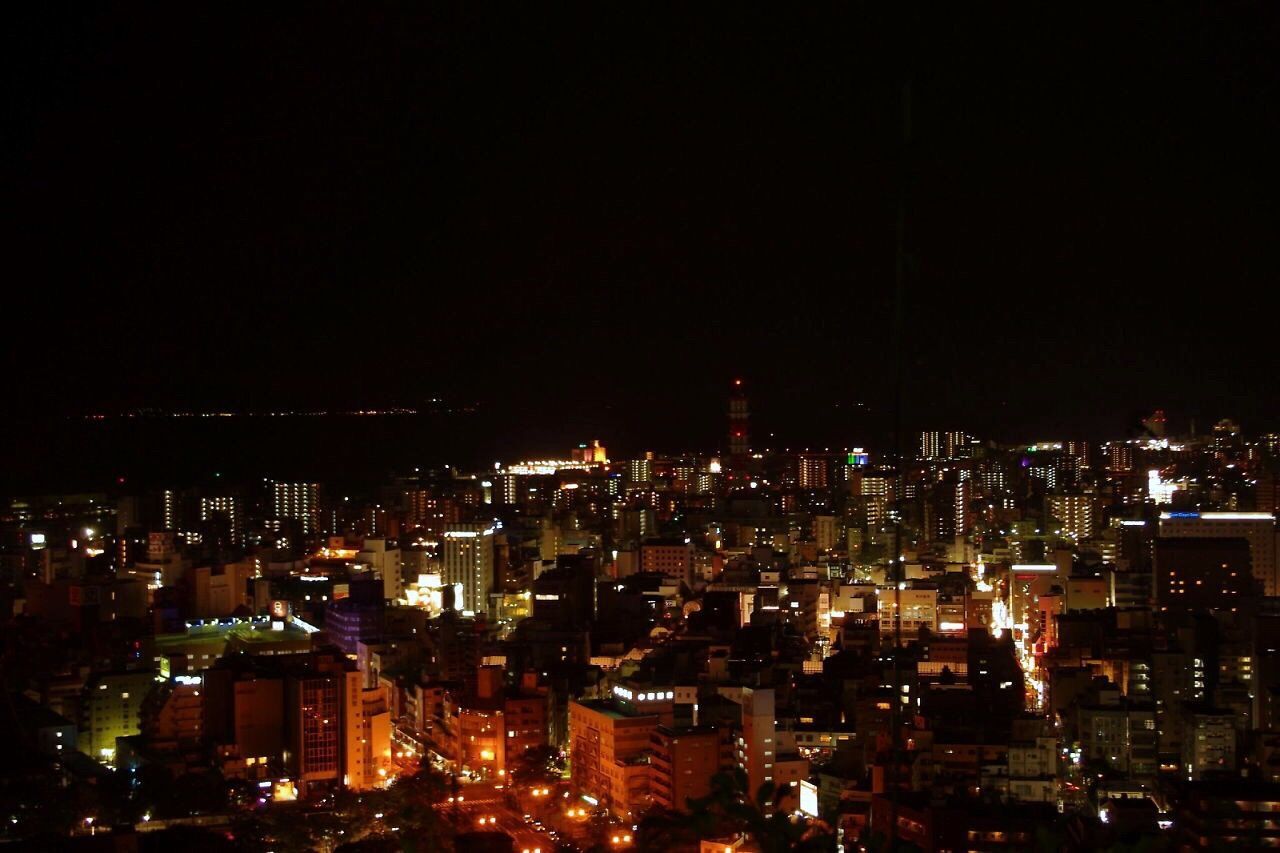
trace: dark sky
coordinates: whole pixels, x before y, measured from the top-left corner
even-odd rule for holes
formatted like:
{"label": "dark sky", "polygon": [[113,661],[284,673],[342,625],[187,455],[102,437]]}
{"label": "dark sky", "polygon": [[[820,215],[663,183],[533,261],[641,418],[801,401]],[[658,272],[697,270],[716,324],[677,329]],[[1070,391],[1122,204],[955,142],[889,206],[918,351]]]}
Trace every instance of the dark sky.
{"label": "dark sky", "polygon": [[[819,441],[861,430],[856,401],[881,414],[890,409],[895,194],[906,183],[911,261],[904,322],[907,421],[1012,438],[1120,434],[1137,413],[1162,405],[1176,424],[1233,415],[1250,431],[1278,427],[1275,372],[1280,74],[1280,14],[1274,4],[1131,9],[949,8],[907,19],[846,10],[786,18],[728,9],[696,19],[604,5],[589,15],[553,17],[545,9],[392,11],[352,3],[320,12],[276,4],[155,7],[37,2],[8,22],[4,190],[10,204],[5,335],[9,384],[29,409],[97,409],[132,405],[259,406],[409,402],[436,393],[479,400],[512,423],[583,419],[615,434],[703,437],[721,430],[724,385],[734,373],[748,377],[761,424]],[[901,82],[912,83],[914,144],[900,146]]]}

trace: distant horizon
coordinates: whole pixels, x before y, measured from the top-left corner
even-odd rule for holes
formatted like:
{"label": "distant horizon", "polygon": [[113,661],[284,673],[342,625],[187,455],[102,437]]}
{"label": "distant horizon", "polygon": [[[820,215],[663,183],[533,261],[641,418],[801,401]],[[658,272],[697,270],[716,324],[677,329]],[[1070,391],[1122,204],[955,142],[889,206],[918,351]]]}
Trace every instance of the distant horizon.
{"label": "distant horizon", "polygon": [[[519,423],[509,414],[483,408],[479,411],[402,413],[362,416],[338,412],[321,415],[168,416],[161,414],[99,418],[31,413],[8,421],[0,479],[0,494],[17,495],[114,488],[122,476],[129,482],[153,485],[211,481],[215,472],[234,482],[273,475],[371,487],[416,466],[439,467],[448,464],[466,472],[488,470],[494,463],[567,456],[579,444],[599,439],[614,462],[637,457],[648,451],[663,455],[726,453],[725,423],[686,422],[690,429],[681,434],[673,421],[660,437],[615,418]],[[841,435],[816,429],[808,436],[798,429],[771,433],[752,425],[752,450],[778,452],[864,447],[876,465],[892,455],[892,435],[886,430]],[[990,435],[959,425],[926,428],[956,429],[1006,448],[1032,443],[1080,440],[1093,444],[1141,438],[1135,426],[1129,433],[1095,437],[1062,430],[1012,436]],[[912,456],[921,428],[908,427],[903,436],[904,451]],[[1216,420],[1197,422],[1198,437],[1207,436]],[[1245,437],[1267,434],[1249,430],[1247,423],[1239,424]],[[1172,428],[1169,437],[1188,437]]]}

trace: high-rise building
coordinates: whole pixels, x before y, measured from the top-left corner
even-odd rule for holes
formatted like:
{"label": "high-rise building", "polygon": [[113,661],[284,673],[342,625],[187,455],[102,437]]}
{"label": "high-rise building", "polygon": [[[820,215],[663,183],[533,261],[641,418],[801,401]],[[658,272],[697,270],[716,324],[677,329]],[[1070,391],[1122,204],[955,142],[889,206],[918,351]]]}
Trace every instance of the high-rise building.
{"label": "high-rise building", "polygon": [[925,431],[920,434],[920,449],[919,458],[925,460],[946,460],[966,457],[970,455],[969,446],[969,436],[961,431],[935,431]]}
{"label": "high-rise building", "polygon": [[713,727],[675,729],[659,726],[654,730],[650,744],[650,790],[654,805],[674,811],[684,811],[688,801],[707,796],[711,790],[711,778],[720,770],[725,758],[720,731]]}
{"label": "high-rise building", "polygon": [[271,482],[272,504],[275,517],[295,521],[303,535],[309,535],[317,531],[319,516],[319,483],[293,482]]}
{"label": "high-rise building", "polygon": [[1154,549],[1155,575],[1154,590],[1156,606],[1161,610],[1215,610],[1232,611],[1250,605],[1260,586],[1251,571],[1249,543],[1242,538],[1178,537],[1161,537],[1156,540]]}
{"label": "high-rise building", "polygon": [[1051,494],[1046,497],[1047,512],[1050,517],[1058,521],[1063,535],[1071,538],[1078,542],[1088,539],[1093,535],[1095,528],[1093,496],[1080,494]]}
{"label": "high-rise building", "polygon": [[1124,700],[1084,706],[1079,709],[1079,727],[1081,748],[1084,757],[1108,765],[1114,769],[1131,777],[1154,778],[1158,770],[1157,749],[1157,719],[1154,705],[1131,702]]}
{"label": "high-rise building", "polygon": [[891,476],[883,475],[865,475],[862,479],[860,487],[864,501],[868,527],[874,530],[887,519],[889,505],[894,499],[894,480]]}
{"label": "high-rise building", "polygon": [[626,818],[643,810],[649,799],[649,766],[645,758],[653,733],[661,721],[659,714],[633,713],[612,700],[570,700],[569,707],[570,768],[574,787],[597,800],[617,816]]}
{"label": "high-rise building", "polygon": [[[429,489],[409,489],[404,495],[409,524],[415,528],[420,528],[430,535],[440,535],[446,524],[460,521],[459,503],[452,498],[439,496]],[[514,486],[515,475],[503,475],[508,477]]]}
{"label": "high-rise building", "polygon": [[819,489],[825,489],[829,487],[829,458],[822,455],[809,455],[801,454],[797,460],[797,484],[799,488],[808,490]]}
{"label": "high-rise building", "polygon": [[1182,769],[1189,781],[1201,780],[1208,773],[1233,774],[1236,768],[1237,718],[1230,710],[1199,706],[1187,706],[1184,713],[1184,735],[1182,743]]}
{"label": "high-rise building", "polygon": [[840,518],[833,515],[815,515],[812,520],[812,531],[815,543],[820,551],[829,551],[836,548],[841,541],[842,527]]}
{"label": "high-rise building", "polygon": [[488,611],[489,596],[494,580],[493,558],[495,526],[491,523],[455,523],[446,525],[443,534],[444,547],[443,552],[444,583],[461,589],[461,600],[455,598],[455,607],[464,611],[479,613]]}
{"label": "high-rise building", "polygon": [[775,708],[775,694],[772,688],[751,688],[743,687],[740,698],[741,712],[740,733],[734,743],[732,758],[747,775],[748,790],[757,791],[765,783],[772,783],[780,790],[790,787],[796,776],[807,775],[807,761],[792,755],[779,755],[779,749]]}
{"label": "high-rise building", "polygon": [[226,533],[230,544],[240,544],[242,540],[242,527],[244,519],[240,499],[235,496],[202,496],[200,500],[200,519],[203,525],[220,524],[225,525]]}
{"label": "high-rise building", "polygon": [[1114,474],[1128,473],[1134,471],[1134,459],[1133,448],[1127,444],[1114,442],[1107,445],[1108,461],[1108,470]]}
{"label": "high-rise building", "polygon": [[356,557],[358,561],[369,566],[383,581],[383,597],[393,601],[402,597],[403,585],[400,548],[388,547],[388,540],[380,538],[366,538]]}
{"label": "high-rise building", "polygon": [[362,676],[355,664],[335,651],[316,651],[306,659],[289,661],[284,685],[286,742],[284,755],[286,768],[298,780],[300,787],[340,785],[356,789],[371,787],[379,781],[378,766],[385,767],[390,744],[390,717],[379,689],[365,691],[362,687]]}
{"label": "high-rise building", "polygon": [[1280,596],[1280,579],[1277,575],[1277,537],[1275,517],[1272,513],[1256,512],[1170,512],[1160,514],[1159,536],[1167,538],[1195,537],[1200,538],[1240,538],[1248,541],[1252,564],[1253,577],[1263,585],[1264,594],[1268,596]]}
{"label": "high-rise building", "polygon": [[643,458],[629,460],[627,464],[627,479],[629,483],[638,484],[646,484],[652,482],[653,476],[653,467],[652,454],[648,454]]}
{"label": "high-rise building", "polygon": [[80,750],[98,760],[110,760],[114,758],[117,746],[115,739],[139,734],[141,727],[141,713],[145,700],[156,685],[152,672],[122,672],[97,675],[86,682],[80,706],[79,743]]}

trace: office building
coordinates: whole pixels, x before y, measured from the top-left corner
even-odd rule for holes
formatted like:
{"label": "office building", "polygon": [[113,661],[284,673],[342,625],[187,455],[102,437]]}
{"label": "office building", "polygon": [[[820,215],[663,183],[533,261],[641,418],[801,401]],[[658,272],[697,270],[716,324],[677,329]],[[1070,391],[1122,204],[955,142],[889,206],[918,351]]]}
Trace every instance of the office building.
{"label": "office building", "polygon": [[487,612],[489,608],[489,597],[494,581],[494,538],[495,528],[492,523],[454,523],[445,525],[443,536],[443,563],[444,583],[461,592],[460,598],[455,595],[454,607],[464,612],[479,613]]}
{"label": "office building", "polygon": [[1249,543],[1242,538],[1161,538],[1155,541],[1155,575],[1154,588],[1156,607],[1161,610],[1219,610],[1232,611],[1252,606],[1262,587],[1253,576]]}
{"label": "office building", "polygon": [[1248,542],[1251,555],[1253,577],[1262,584],[1264,594],[1268,596],[1280,596],[1280,579],[1277,575],[1277,534],[1274,514],[1267,512],[1170,512],[1161,514],[1159,524],[1159,536],[1169,538],[1195,537],[1200,538],[1241,538]]}

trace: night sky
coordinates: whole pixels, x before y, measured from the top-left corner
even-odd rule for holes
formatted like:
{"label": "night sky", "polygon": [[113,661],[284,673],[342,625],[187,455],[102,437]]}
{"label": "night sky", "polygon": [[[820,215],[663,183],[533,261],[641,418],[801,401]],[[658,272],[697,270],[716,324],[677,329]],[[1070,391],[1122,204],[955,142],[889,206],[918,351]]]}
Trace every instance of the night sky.
{"label": "night sky", "polygon": [[[948,8],[910,19],[847,11],[782,18],[734,9],[695,19],[607,5],[576,16],[549,15],[542,7],[393,12],[353,3],[321,12],[279,5],[155,7],[30,3],[6,27],[5,197],[9,200],[5,340],[9,393],[28,412],[75,412],[135,406],[258,407],[408,403],[436,394],[480,403],[518,431],[525,422],[565,423],[565,441],[579,441],[584,421],[616,440],[702,438],[722,431],[725,387],[734,374],[748,378],[760,428],[823,442],[862,431],[891,408],[894,223],[898,187],[907,186],[910,265],[904,329],[907,422],[1014,439],[1121,436],[1139,414],[1162,405],[1176,428],[1231,415],[1250,432],[1279,428],[1276,387],[1280,116],[1280,9],[1273,4],[1133,8]],[[901,146],[902,82],[911,79],[914,144]]]}

